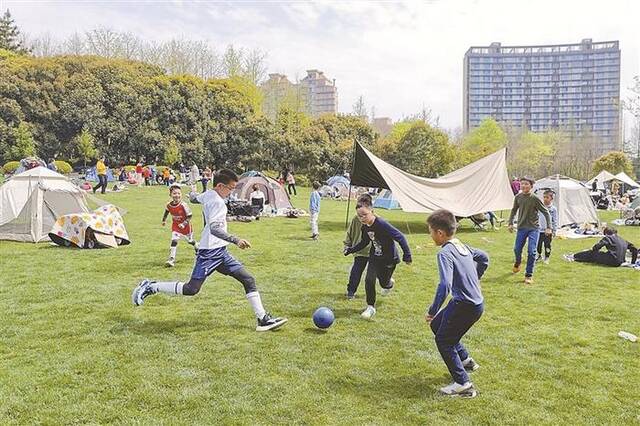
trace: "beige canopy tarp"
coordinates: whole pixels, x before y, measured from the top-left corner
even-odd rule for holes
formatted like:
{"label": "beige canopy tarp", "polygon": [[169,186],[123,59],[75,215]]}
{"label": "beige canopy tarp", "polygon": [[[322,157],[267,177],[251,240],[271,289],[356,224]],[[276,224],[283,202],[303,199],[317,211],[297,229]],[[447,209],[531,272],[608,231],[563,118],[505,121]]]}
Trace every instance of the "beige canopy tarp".
{"label": "beige canopy tarp", "polygon": [[506,150],[502,149],[462,168],[436,179],[425,178],[410,174],[381,160],[359,144],[357,144],[351,178],[351,185],[383,188],[390,189],[404,211],[409,212],[429,213],[439,209],[447,209],[457,216],[466,217],[485,212],[508,209],[512,207],[514,199],[506,167]]}

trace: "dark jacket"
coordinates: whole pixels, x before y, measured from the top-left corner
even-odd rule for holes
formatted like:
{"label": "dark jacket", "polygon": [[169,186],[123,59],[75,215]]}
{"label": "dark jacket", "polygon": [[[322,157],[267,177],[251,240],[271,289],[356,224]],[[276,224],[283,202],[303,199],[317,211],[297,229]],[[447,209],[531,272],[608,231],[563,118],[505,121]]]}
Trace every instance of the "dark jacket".
{"label": "dark jacket", "polygon": [[616,234],[611,235],[607,235],[594,245],[592,249],[594,251],[600,251],[601,248],[605,247],[610,255],[614,257],[619,264],[624,263],[627,250],[629,250],[632,257],[631,262],[635,263],[637,259],[638,249],[631,243],[625,240]]}

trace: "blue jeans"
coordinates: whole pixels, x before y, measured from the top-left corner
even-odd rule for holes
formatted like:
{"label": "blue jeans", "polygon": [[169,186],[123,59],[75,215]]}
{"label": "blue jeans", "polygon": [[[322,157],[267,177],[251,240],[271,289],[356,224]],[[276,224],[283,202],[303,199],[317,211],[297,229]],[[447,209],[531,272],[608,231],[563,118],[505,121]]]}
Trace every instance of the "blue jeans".
{"label": "blue jeans", "polygon": [[469,381],[469,377],[464,368],[462,362],[469,357],[469,353],[460,341],[473,324],[478,321],[482,314],[484,309],[484,304],[476,305],[455,300],[451,300],[446,307],[435,316],[431,322],[430,326],[435,336],[435,341],[438,349],[454,381],[459,384],[463,384]]}
{"label": "blue jeans", "polygon": [[536,228],[528,229],[530,228],[519,228],[517,232],[514,250],[515,256],[515,265],[520,265],[522,261],[522,254],[525,243],[527,240],[527,261],[525,273],[525,277],[532,277],[535,262],[537,245],[539,234],[539,230]]}

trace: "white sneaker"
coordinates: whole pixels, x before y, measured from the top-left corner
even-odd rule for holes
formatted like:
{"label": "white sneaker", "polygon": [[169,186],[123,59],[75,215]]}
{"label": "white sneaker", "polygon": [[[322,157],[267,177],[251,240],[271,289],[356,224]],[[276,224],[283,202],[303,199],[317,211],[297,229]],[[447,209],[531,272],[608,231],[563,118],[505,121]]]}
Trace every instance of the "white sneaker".
{"label": "white sneaker", "polygon": [[549,265],[550,261],[548,257],[545,257],[543,262],[545,265]]}
{"label": "white sneaker", "polygon": [[174,267],[175,265],[175,258],[169,258],[165,264],[166,266],[170,267]]}
{"label": "white sneaker", "polygon": [[471,382],[467,382],[463,385],[454,382],[449,385],[439,389],[441,393],[453,397],[457,396],[470,398],[475,397],[477,393]]}
{"label": "white sneaker", "polygon": [[366,309],[361,313],[361,317],[364,319],[369,320],[376,314],[376,310],[375,307],[368,305]]}
{"label": "white sneaker", "polygon": [[573,254],[564,254],[563,257],[564,260],[570,262],[574,262],[574,259]]}

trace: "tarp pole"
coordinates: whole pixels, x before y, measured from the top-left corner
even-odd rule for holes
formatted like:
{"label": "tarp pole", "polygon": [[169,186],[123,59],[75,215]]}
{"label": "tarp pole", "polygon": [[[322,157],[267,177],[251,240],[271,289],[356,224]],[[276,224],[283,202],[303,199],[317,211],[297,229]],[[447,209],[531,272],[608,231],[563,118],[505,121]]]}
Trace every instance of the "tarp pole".
{"label": "tarp pole", "polygon": [[348,225],[349,214],[350,208],[350,203],[352,191],[350,190],[352,189],[351,180],[353,176],[354,172],[355,161],[356,147],[357,142],[355,139],[354,141],[352,153],[352,165],[351,172],[349,178],[350,186],[349,184],[348,200],[345,218],[345,230],[347,229]]}

